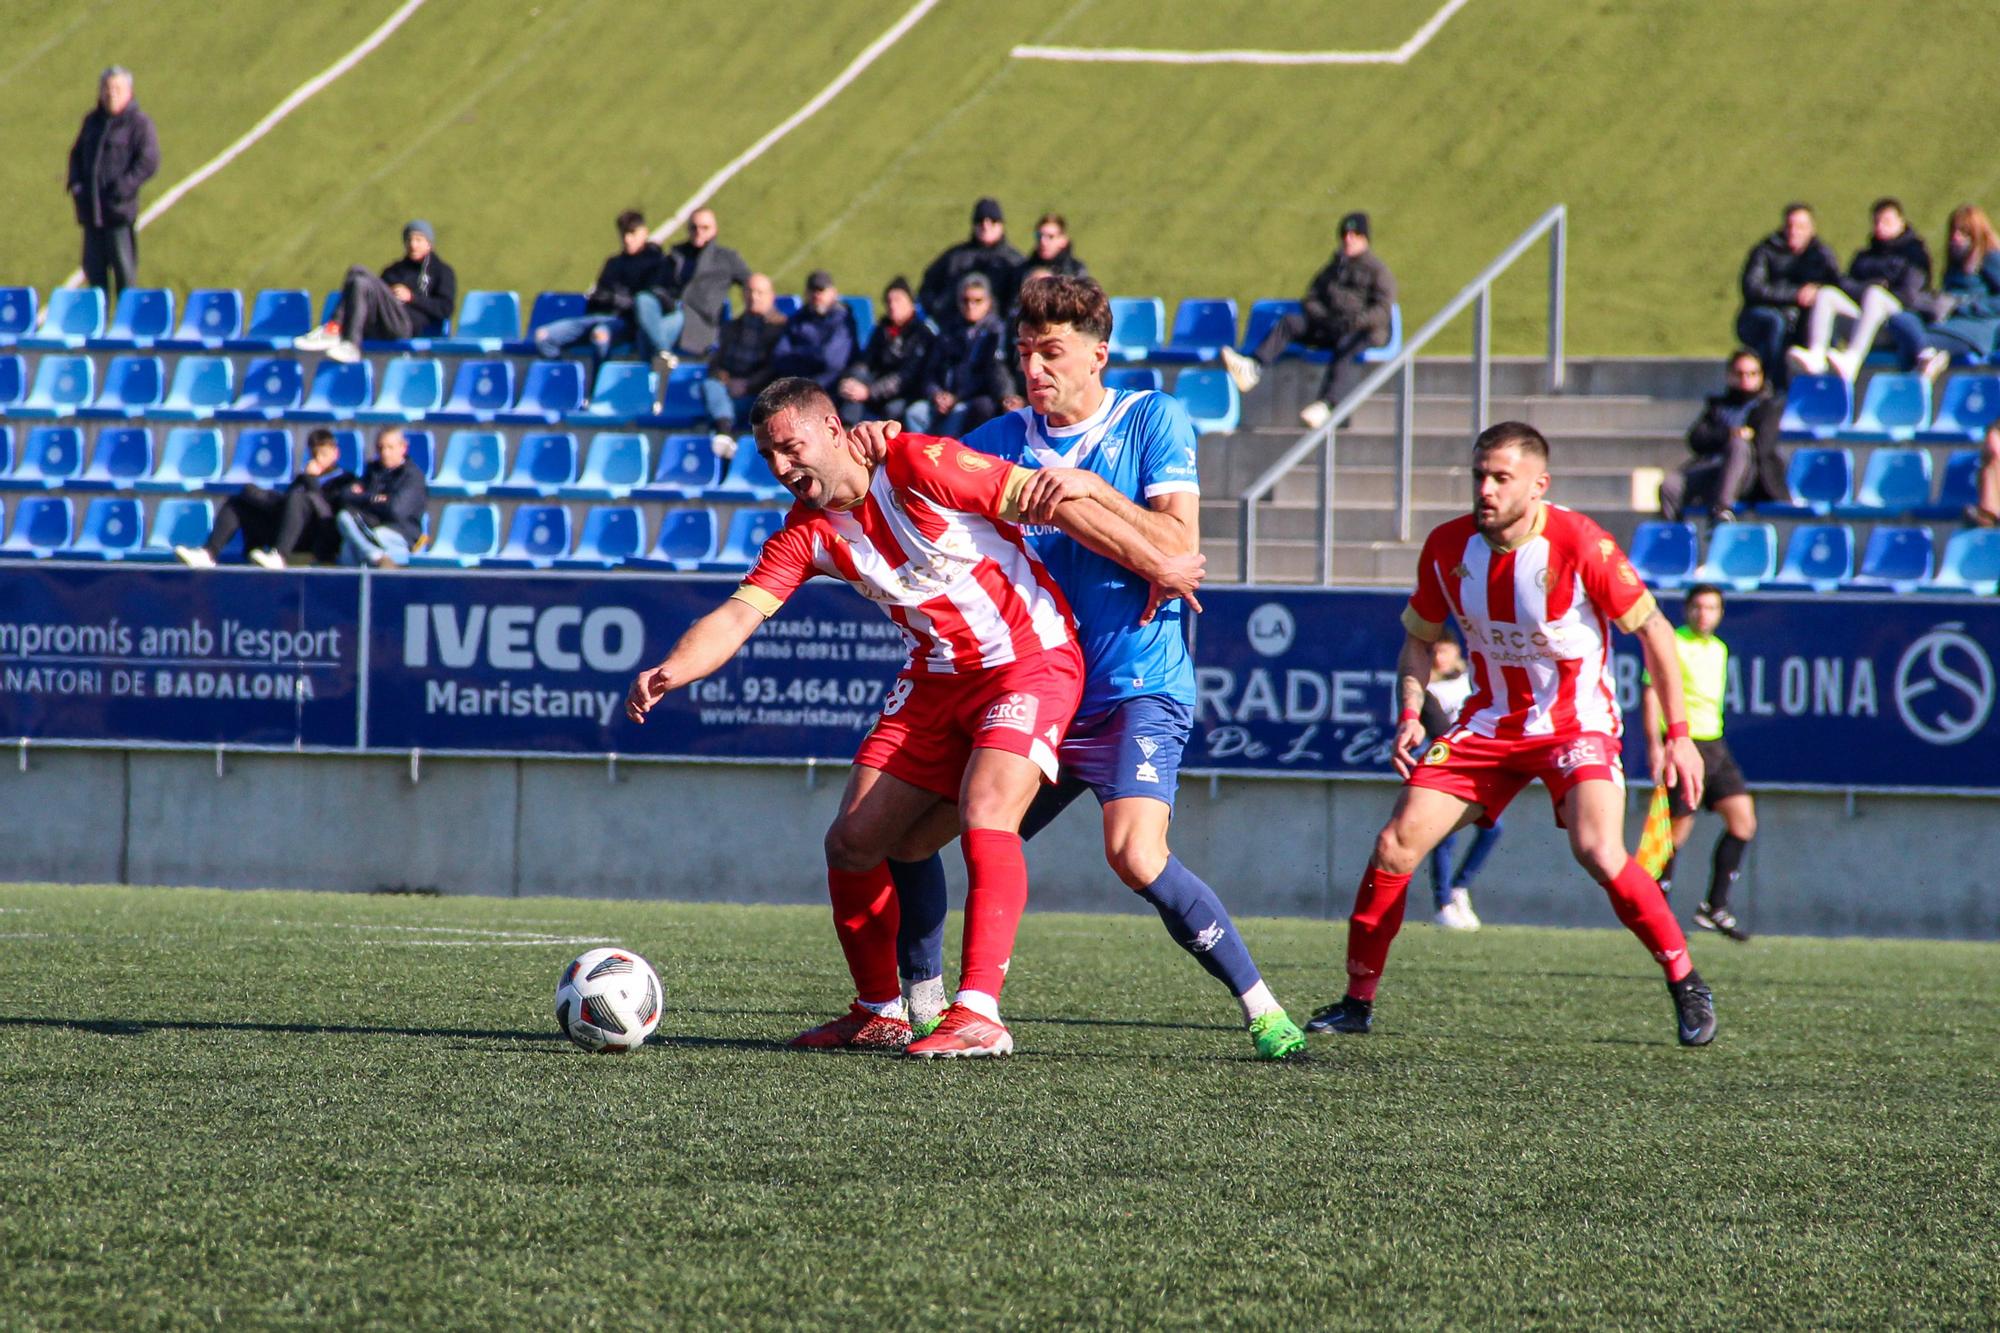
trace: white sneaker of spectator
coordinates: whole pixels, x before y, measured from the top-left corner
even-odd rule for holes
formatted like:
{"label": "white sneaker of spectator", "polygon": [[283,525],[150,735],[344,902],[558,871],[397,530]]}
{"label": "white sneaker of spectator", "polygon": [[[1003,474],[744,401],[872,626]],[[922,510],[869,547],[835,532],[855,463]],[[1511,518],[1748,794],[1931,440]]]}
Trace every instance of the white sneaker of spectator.
{"label": "white sneaker of spectator", "polygon": [[1796,372],[1809,375],[1817,375],[1827,373],[1827,354],[1802,346],[1793,346],[1786,353],[1787,362]]}
{"label": "white sneaker of spectator", "polygon": [[738,443],[734,436],[718,432],[711,437],[711,447],[714,454],[725,461],[733,459],[738,451]]}
{"label": "white sneaker of spectator", "polygon": [[1925,381],[1933,383],[1949,369],[1951,358],[1949,353],[1939,348],[1926,348],[1917,353],[1916,368]]}
{"label": "white sneaker of spectator", "polygon": [[1257,361],[1230,348],[1220,348],[1221,359],[1226,371],[1240,393],[1248,394],[1261,382],[1261,367]]}
{"label": "white sneaker of spectator", "polygon": [[1317,430],[1324,426],[1331,416],[1331,407],[1326,402],[1315,400],[1307,405],[1300,413],[1300,420],[1310,430]]}
{"label": "white sneaker of spectator", "polygon": [[261,548],[249,551],[248,560],[266,570],[281,571],[287,568],[287,560],[272,549]]}
{"label": "white sneaker of spectator", "polygon": [[1867,348],[1857,349],[1851,347],[1842,351],[1829,351],[1826,355],[1826,368],[1839,376],[1851,386],[1855,381],[1867,352]]}
{"label": "white sneaker of spectator", "polygon": [[173,548],[173,554],[184,564],[195,569],[212,569],[216,567],[216,561],[205,547],[179,545]]}
{"label": "white sneaker of spectator", "polygon": [[337,323],[329,321],[294,339],[293,346],[296,350],[314,352],[323,352],[332,348],[340,339],[340,329]]}
{"label": "white sneaker of spectator", "polygon": [[1457,887],[1452,890],[1449,901],[1436,913],[1436,924],[1442,928],[1465,931],[1477,931],[1481,924],[1472,907],[1469,892],[1465,887]]}
{"label": "white sneaker of spectator", "polygon": [[324,352],[328,359],[339,363],[348,364],[359,362],[362,358],[362,351],[356,343],[344,340],[337,340]]}

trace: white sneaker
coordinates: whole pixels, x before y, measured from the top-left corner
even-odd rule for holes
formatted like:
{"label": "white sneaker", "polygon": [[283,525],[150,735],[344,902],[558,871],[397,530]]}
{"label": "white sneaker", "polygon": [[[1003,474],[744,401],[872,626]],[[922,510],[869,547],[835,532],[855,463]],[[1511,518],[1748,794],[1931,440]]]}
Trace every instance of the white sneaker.
{"label": "white sneaker", "polygon": [[1851,348],[1845,351],[1827,353],[1825,359],[1827,369],[1837,374],[1850,385],[1854,383],[1865,355],[1865,349],[1859,352]]}
{"label": "white sneaker", "polygon": [[1240,394],[1248,394],[1261,382],[1261,365],[1253,359],[1225,346],[1220,349],[1221,361]]}
{"label": "white sneaker", "polygon": [[216,567],[216,561],[205,547],[186,546],[182,545],[173,547],[173,554],[184,564],[195,569],[212,569]]}
{"label": "white sneaker", "polygon": [[1788,349],[1786,356],[1787,363],[1796,373],[1815,375],[1826,373],[1827,357],[1825,352],[1816,352],[1803,346],[1795,346]]}
{"label": "white sneaker", "polygon": [[1449,901],[1435,913],[1435,923],[1441,928],[1463,931],[1474,931],[1480,928],[1480,922],[1471,907],[1468,891],[1462,887],[1453,889]]}
{"label": "white sneaker", "polygon": [[1917,368],[1924,381],[1933,382],[1948,370],[1951,362],[1950,354],[1938,348],[1927,348],[1918,353]]}
{"label": "white sneaker", "polygon": [[1300,413],[1300,420],[1309,430],[1317,430],[1324,426],[1331,417],[1331,406],[1322,401],[1315,400],[1307,405]]}
{"label": "white sneaker", "polygon": [[738,450],[738,442],[735,437],[724,433],[715,433],[711,439],[712,452],[718,457],[726,461],[734,458]]}
{"label": "white sneaker", "polygon": [[325,354],[328,359],[339,363],[348,364],[359,362],[362,358],[362,351],[356,343],[344,340],[337,340],[327,348]]}
{"label": "white sneaker", "polygon": [[268,548],[261,548],[250,551],[247,558],[253,563],[266,570],[281,571],[287,568],[287,562],[283,556]]}
{"label": "white sneaker", "polygon": [[325,352],[332,348],[340,339],[337,327],[330,322],[321,325],[294,339],[293,346],[296,350],[312,352]]}

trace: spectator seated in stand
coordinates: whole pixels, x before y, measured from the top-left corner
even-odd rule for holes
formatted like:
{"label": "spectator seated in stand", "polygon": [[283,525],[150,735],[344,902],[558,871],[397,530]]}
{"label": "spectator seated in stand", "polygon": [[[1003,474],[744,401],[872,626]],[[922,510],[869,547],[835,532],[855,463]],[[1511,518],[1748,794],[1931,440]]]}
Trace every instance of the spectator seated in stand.
{"label": "spectator seated in stand", "polygon": [[1953,357],[1968,361],[1990,358],[2000,340],[2000,237],[1982,208],[1964,204],[1952,212],[1948,221],[1948,251],[1938,293],[1931,295],[1922,309],[1903,310],[1889,315],[1883,326],[1895,347],[1900,370],[1918,370],[1933,381],[1945,371]]}
{"label": "spectator seated in stand", "polygon": [[2000,420],[1988,425],[1980,447],[1977,480],[1977,500],[1965,509],[1965,519],[1970,525],[1985,528],[2000,526]]}
{"label": "spectator seated in stand", "polygon": [[775,376],[810,378],[830,394],[858,350],[853,314],[840,297],[832,276],[824,269],[816,269],[806,278],[806,305],[791,317],[773,352],[772,363]]}
{"label": "spectator seated in stand", "polygon": [[[644,360],[670,352],[678,338],[683,320],[679,310],[664,315],[657,291],[667,283],[669,267],[663,250],[651,241],[645,218],[636,210],[626,210],[615,219],[622,249],[605,260],[594,285],[586,295],[584,315],[554,321],[529,332],[539,354],[552,360],[577,343],[588,341],[594,375],[616,343],[636,343]],[[656,294],[642,315],[637,297],[648,292]]]}
{"label": "spectator seated in stand", "polygon": [[1784,402],[1769,390],[1760,357],[1754,350],[1745,346],[1733,354],[1727,367],[1728,385],[1723,393],[1711,396],[1686,437],[1694,458],[1661,486],[1661,513],[1667,520],[1678,520],[1690,509],[1709,506],[1714,523],[1733,522],[1738,505],[1786,498],[1785,463],[1777,445]]}
{"label": "spectator seated in stand", "polygon": [[776,310],[774,287],[768,275],[752,273],[745,284],[747,311],[722,328],[720,340],[709,359],[709,373],[700,385],[704,406],[709,414],[714,452],[725,459],[734,457],[737,446],[735,431],[739,416],[747,416],[749,402],[774,379],[773,354],[787,327],[787,318]]}
{"label": "spectator seated in stand", "polygon": [[836,385],[836,399],[844,423],[851,426],[866,418],[903,421],[911,400],[919,393],[935,334],[917,312],[914,296],[906,279],[899,275],[890,282],[883,294],[882,313],[863,352]]}
{"label": "spectator seated in stand", "polygon": [[1368,214],[1352,211],[1339,221],[1340,246],[1315,278],[1301,300],[1302,310],[1280,317],[1251,357],[1227,347],[1220,350],[1224,365],[1240,393],[1247,394],[1259,384],[1263,370],[1277,363],[1292,342],[1331,349],[1331,358],[1315,399],[1301,411],[1300,421],[1314,431],[1328,422],[1334,405],[1353,387],[1360,373],[1354,358],[1366,348],[1387,345],[1392,333],[1392,310],[1397,298],[1396,281],[1385,263],[1372,250]]}
{"label": "spectator seated in stand", "polygon": [[1825,241],[1817,237],[1814,211],[1805,203],[1790,203],[1784,209],[1781,227],[1749,250],[1739,279],[1743,304],[1734,326],[1739,340],[1757,353],[1769,382],[1781,388],[1788,377],[1785,349],[1800,341],[1804,312],[1812,308],[1821,289],[1837,284],[1842,278],[1836,254]]}
{"label": "spectator seated in stand", "polygon": [[283,570],[294,553],[303,553],[320,562],[330,563],[338,557],[341,542],[336,520],[338,497],[348,492],[358,479],[340,467],[340,444],[333,431],[320,427],[307,435],[307,464],[282,493],[253,484],[222,502],[204,546],[177,545],[172,552],[183,563],[195,568],[211,569],[239,531],[242,535],[250,562],[266,569]]}
{"label": "spectator seated in stand", "polygon": [[924,377],[922,397],[910,404],[904,420],[911,432],[939,434],[959,438],[992,418],[1022,405],[1010,372],[1011,348],[1007,326],[997,312],[992,285],[987,277],[975,272],[963,279],[958,295],[957,317],[946,322],[934,342]]}
{"label": "spectator seated in stand", "polygon": [[661,369],[669,372],[680,357],[705,358],[715,346],[731,286],[742,289],[747,302],[751,270],[739,252],[717,241],[719,223],[713,210],[703,206],[689,216],[687,238],[666,252],[666,284],[636,298],[637,316],[643,322],[680,316],[677,346],[668,348]]}
{"label": "spectator seated in stand", "polygon": [[[1937,307],[1931,288],[1932,262],[1927,246],[1908,224],[1900,202],[1884,197],[1871,205],[1872,233],[1869,243],[1855,254],[1844,279],[1819,287],[1812,303],[1808,334],[1802,346],[1792,348],[1786,355],[1793,372],[1812,374],[1836,373],[1852,386],[1884,323],[1898,312],[1934,313]],[[1932,348],[1917,357],[1917,368],[1932,379],[1948,364],[1948,357]],[[1848,343],[1842,350],[1832,348],[1837,319],[1852,321]]]}
{"label": "spectator seated in stand", "polygon": [[390,425],[376,435],[374,457],[361,478],[342,488],[337,497],[341,564],[389,568],[406,565],[419,542],[428,498],[428,485],[420,469],[408,460],[407,442],[402,428]]}
{"label": "spectator seated in stand", "polygon": [[385,268],[379,277],[359,265],[348,270],[332,320],[294,340],[297,350],[322,352],[334,361],[353,362],[361,359],[360,343],[367,340],[391,341],[441,335],[456,304],[456,278],[453,269],[435,253],[435,233],[430,223],[414,219],[403,228],[405,255]]}
{"label": "spectator seated in stand", "polygon": [[918,291],[919,306],[942,327],[949,321],[965,278],[974,273],[984,276],[996,307],[1011,297],[1016,274],[1023,262],[1022,254],[1005,240],[1004,214],[998,201],[989,197],[979,199],[973,208],[970,238],[943,251],[925,270]]}

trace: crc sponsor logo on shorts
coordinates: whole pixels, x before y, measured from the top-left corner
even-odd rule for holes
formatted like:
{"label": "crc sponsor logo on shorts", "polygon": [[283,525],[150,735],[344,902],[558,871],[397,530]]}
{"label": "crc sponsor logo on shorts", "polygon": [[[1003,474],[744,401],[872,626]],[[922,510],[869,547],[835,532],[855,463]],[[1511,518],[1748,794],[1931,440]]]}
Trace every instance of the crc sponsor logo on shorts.
{"label": "crc sponsor logo on shorts", "polygon": [[1012,729],[1033,736],[1040,703],[1036,696],[1018,692],[1013,692],[992,704],[981,721],[979,730]]}
{"label": "crc sponsor logo on shorts", "polygon": [[1571,741],[1556,755],[1553,762],[1559,771],[1566,774],[1583,767],[1609,764],[1603,741],[1598,737],[1584,736]]}

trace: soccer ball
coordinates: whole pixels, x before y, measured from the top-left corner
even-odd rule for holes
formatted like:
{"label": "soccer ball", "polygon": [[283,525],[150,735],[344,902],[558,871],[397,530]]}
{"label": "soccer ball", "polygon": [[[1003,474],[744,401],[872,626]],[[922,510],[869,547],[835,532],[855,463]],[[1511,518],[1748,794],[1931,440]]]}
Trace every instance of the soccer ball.
{"label": "soccer ball", "polygon": [[590,950],[568,964],[561,972],[555,994],[555,1017],[561,1031],[575,1044],[595,1053],[619,1053],[638,1048],[657,1028],[663,1004],[661,985],[652,967],[634,951],[617,948],[601,948]]}

